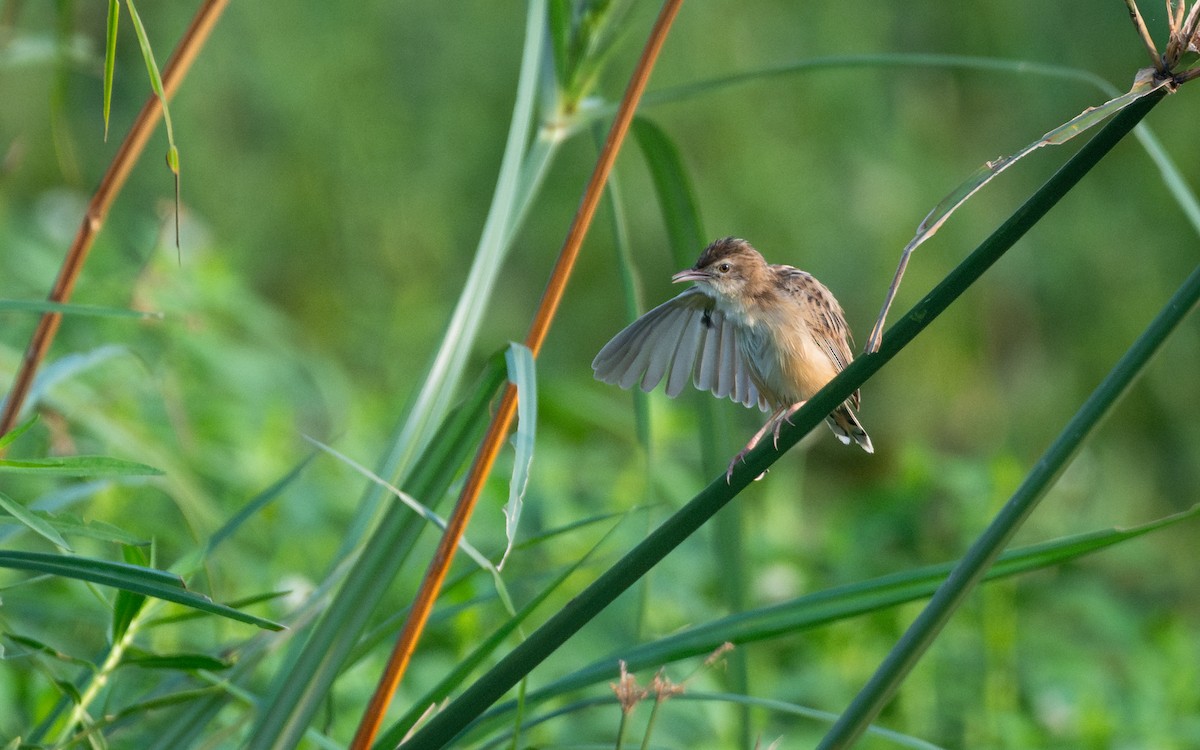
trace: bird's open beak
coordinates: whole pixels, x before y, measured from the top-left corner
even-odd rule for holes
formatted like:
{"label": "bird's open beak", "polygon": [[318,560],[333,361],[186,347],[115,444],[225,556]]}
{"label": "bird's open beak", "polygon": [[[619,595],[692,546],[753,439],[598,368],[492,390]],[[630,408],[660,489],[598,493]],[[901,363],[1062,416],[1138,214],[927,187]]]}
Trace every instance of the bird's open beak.
{"label": "bird's open beak", "polygon": [[701,282],[709,280],[709,275],[705,272],[694,269],[686,269],[675,274],[671,277],[673,283],[679,283],[687,281]]}

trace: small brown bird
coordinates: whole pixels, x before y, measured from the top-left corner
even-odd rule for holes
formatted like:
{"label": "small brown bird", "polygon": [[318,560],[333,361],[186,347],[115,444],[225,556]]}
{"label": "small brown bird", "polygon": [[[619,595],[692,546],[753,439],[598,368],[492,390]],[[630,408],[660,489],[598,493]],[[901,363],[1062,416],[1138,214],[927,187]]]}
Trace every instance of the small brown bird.
{"label": "small brown bird", "polygon": [[[747,241],[730,237],[713,242],[704,250],[693,267],[673,275],[672,282],[695,281],[695,286],[644,314],[607,343],[592,362],[596,379],[628,389],[637,383],[647,393],[666,377],[666,395],[675,397],[690,379],[697,388],[761,410],[773,409],[772,416],[728,466],[727,481],[738,463],[772,428],[776,444],[782,424],[811,397],[851,362],[850,335],[841,307],[830,291],[810,274],[788,265],[769,264]],[[860,407],[858,390],[827,417],[826,422],[844,445],[853,440],[868,453],[873,453],[872,442],[852,410]]]}

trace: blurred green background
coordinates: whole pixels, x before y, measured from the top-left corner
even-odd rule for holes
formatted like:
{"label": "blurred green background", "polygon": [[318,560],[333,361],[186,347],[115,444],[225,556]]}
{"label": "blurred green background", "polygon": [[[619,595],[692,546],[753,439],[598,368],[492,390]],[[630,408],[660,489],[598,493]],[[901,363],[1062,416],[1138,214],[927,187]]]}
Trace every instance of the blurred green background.
{"label": "blurred green background", "polygon": [[[526,10],[519,3],[366,3],[280,8],[233,2],[170,108],[182,162],[182,263],[172,243],[173,192],[161,127],[108,218],[75,294],[75,302],[164,311],[164,322],[67,317],[49,362],[86,368],[48,391],[39,423],[17,453],[99,453],[147,462],[169,472],[165,482],[95,486],[4,479],[9,496],[62,498],[62,507],[156,540],[159,565],[167,567],[308,452],[307,433],[372,466],[421,379],[459,293],[488,209],[511,113]],[[959,54],[1090,71],[1123,91],[1146,60],[1121,3],[804,3],[686,3],[652,78],[644,113],[674,138],[692,177],[707,236],[745,236],[770,259],[811,270],[838,295],[861,345],[874,320],[902,248],[928,210],[982,162],[1013,152],[1107,95],[1083,82],[1023,72],[902,65],[905,53]],[[874,457],[844,449],[822,428],[737,501],[749,568],[740,584],[749,606],[960,555],[1082,401],[1194,266],[1200,241],[1144,150],[1132,139],[1123,144],[949,312],[864,388],[862,419],[877,445]],[[1056,571],[989,587],[962,612],[880,721],[947,747],[1200,747],[1200,612],[1194,526],[1185,524]],[[120,34],[110,139],[102,141],[103,3],[0,3],[0,298],[43,298],[90,195],[150,88],[129,26]],[[592,381],[590,358],[626,322],[610,226],[597,220],[539,363],[540,422],[523,535],[649,502],[679,505],[703,485],[691,392],[675,403],[653,394],[655,483],[647,488],[628,393]],[[1200,329],[1189,320],[1036,512],[1019,542],[1147,521],[1193,506],[1200,483]],[[318,579],[344,534],[363,481],[326,456],[209,566],[207,586],[226,599]],[[918,609],[908,608],[746,648],[752,693],[840,711]],[[513,247],[474,352],[477,362],[524,334],[596,155],[586,130],[566,143]],[[711,538],[692,540],[651,577],[638,625],[629,596],[543,668],[548,677],[621,646],[723,614]],[[988,186],[915,255],[892,315],[903,312],[1022,202],[1077,146],[1036,152]],[[103,607],[76,584],[50,582],[4,594],[3,627],[88,653],[103,642]],[[666,235],[643,159],[629,143],[616,168],[647,307],[674,293]],[[1187,86],[1147,120],[1193,188],[1200,177],[1200,102]],[[443,621],[427,638],[400,705],[491,628],[486,615]],[[894,54],[892,61],[771,76],[655,104],[673,88],[815,57]],[[678,703],[656,738],[668,747],[737,746],[727,721]],[[635,1],[595,96],[617,100],[658,5]],[[37,712],[33,681],[18,663],[0,664],[0,703],[22,706],[0,722],[0,735],[15,734]],[[161,65],[195,9],[189,4],[145,4],[140,10]],[[470,538],[488,553],[503,550],[504,465],[485,496]],[[36,318],[0,312],[0,384],[9,384]],[[821,735],[820,723],[755,713],[763,738],[802,748]],[[353,720],[378,673],[382,652],[351,673],[335,701]],[[547,734],[611,744],[612,712]],[[730,454],[763,418],[728,402]],[[625,523],[595,563],[600,570],[645,531],[641,518]],[[519,571],[575,558],[569,543],[512,561]],[[420,565],[387,598],[393,609],[410,598]],[[1162,7],[1142,8],[1159,44],[1166,34]]]}

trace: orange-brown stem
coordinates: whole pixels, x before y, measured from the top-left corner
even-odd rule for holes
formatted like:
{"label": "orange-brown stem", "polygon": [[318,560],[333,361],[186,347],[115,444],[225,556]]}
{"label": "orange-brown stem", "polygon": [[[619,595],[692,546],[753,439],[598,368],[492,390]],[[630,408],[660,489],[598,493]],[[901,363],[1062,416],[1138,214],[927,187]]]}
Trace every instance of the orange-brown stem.
{"label": "orange-brown stem", "polygon": [[[91,200],[75,237],[48,297],[49,301],[57,303],[68,302],[95,238],[104,223],[110,208],[144,149],[161,116],[162,106],[157,96],[151,93],[109,166]],[[42,315],[28,345],[0,418],[0,436],[13,429],[38,370],[52,343],[61,321],[61,313],[51,312]],[[169,60],[162,76],[164,93],[168,100],[173,96],[229,0],[204,0]]]}
{"label": "orange-brown stem", "polygon": [[[351,750],[367,750],[375,738],[393,694],[411,658],[482,489],[508,432],[516,407],[516,389],[510,384],[506,389],[477,454],[455,508],[428,568],[387,665],[350,746]],[[665,0],[615,116],[580,205],[570,227],[525,341],[526,345],[537,357],[562,298],[574,264],[602,195],[603,189],[670,27],[683,0]]]}

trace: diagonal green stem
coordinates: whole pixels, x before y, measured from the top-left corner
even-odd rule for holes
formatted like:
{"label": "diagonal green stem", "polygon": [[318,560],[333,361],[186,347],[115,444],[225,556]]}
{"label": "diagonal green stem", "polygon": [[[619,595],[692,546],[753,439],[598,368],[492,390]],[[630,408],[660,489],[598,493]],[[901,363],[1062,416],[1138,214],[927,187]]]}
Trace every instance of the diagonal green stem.
{"label": "diagonal green stem", "polygon": [[1083,442],[1115,405],[1164,342],[1200,299],[1200,270],[1199,266],[1186,281],[1083,405],[1039,460],[1014,494],[956,566],[947,579],[818,747],[822,750],[849,747],[866,730],[960,605],[979,583],[1047,491],[1066,468]]}
{"label": "diagonal green stem", "polygon": [[1032,227],[1167,94],[1160,90],[1123,110],[933,290],[896,323],[884,338],[879,352],[857,359],[793,416],[793,425],[781,433],[778,450],[768,441],[751,453],[727,483],[721,475],[497,664],[404,744],[405,750],[420,750],[444,747],[499,698],[700,527],[782,454],[822,421],[824,417],[922,331]]}

